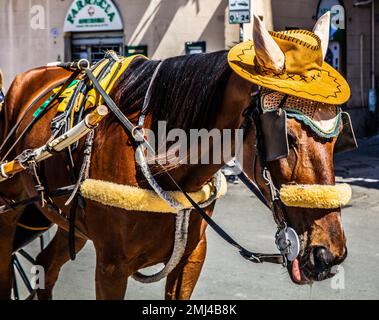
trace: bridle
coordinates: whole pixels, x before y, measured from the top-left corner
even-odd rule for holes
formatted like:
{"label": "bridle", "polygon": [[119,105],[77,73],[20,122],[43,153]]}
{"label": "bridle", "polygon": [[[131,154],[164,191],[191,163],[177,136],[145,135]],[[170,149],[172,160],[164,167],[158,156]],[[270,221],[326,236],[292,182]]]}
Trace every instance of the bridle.
{"label": "bridle", "polygon": [[[262,122],[263,110],[261,106],[261,89],[253,93],[249,105],[243,114],[244,120],[242,128],[248,130],[253,123],[255,127],[255,149],[253,163],[252,181],[240,167],[241,172],[238,176],[240,179],[258,198],[272,212],[273,218],[278,228],[275,237],[275,243],[283,258],[282,264],[286,265],[288,261],[294,260],[299,253],[300,247],[299,239],[295,230],[288,226],[286,219],[286,211],[285,207],[280,199],[280,193],[273,180],[268,164],[264,141],[265,137]],[[269,199],[266,198],[257,184],[256,167],[258,159],[260,166],[260,174],[268,189]],[[288,97],[286,94],[278,106],[277,116],[280,117],[286,112],[282,109]]]}

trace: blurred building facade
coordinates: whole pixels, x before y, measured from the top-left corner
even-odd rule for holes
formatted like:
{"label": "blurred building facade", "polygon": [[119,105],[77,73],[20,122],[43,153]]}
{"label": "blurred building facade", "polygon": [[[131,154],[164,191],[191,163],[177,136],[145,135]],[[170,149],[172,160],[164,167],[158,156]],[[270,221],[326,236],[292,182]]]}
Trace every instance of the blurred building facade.
{"label": "blurred building facade", "polygon": [[[105,50],[112,49],[121,54],[145,53],[151,58],[163,59],[171,56],[204,51],[208,52],[227,49],[238,43],[240,38],[239,25],[229,25],[228,10],[228,0],[0,0],[0,69],[4,71],[6,88],[15,75],[30,68],[51,62],[85,58],[95,61],[99,59]],[[251,13],[259,15],[270,30],[283,30],[297,28],[311,30],[318,16],[326,10],[342,8],[343,12],[338,13],[334,25],[341,26],[340,30],[331,30],[332,41],[328,55],[328,61],[341,71],[347,78],[351,86],[352,95],[347,107],[352,115],[355,127],[359,136],[365,135],[374,130],[377,111],[369,112],[369,90],[372,86],[372,71],[379,75],[379,61],[372,60],[379,45],[379,39],[372,48],[372,17],[374,22],[375,40],[379,35],[379,2],[373,15],[369,4],[355,7],[356,0],[251,0]],[[244,24],[244,39],[251,39],[252,25]],[[375,77],[375,87],[378,87],[378,81]]]}

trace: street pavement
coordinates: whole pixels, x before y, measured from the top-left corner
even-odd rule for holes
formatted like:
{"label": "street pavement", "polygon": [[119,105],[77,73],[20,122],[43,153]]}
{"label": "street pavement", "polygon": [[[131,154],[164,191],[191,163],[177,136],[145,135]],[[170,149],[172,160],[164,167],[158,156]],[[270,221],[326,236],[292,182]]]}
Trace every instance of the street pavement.
{"label": "street pavement", "polygon": [[[280,266],[266,263],[259,265],[246,261],[239,256],[238,252],[208,228],[208,250],[205,264],[192,298],[197,299],[379,299],[379,155],[379,136],[373,138],[360,140],[360,148],[353,152],[337,155],[335,169],[338,181],[351,183],[353,191],[353,198],[349,206],[343,209],[342,218],[348,241],[348,257],[339,270],[338,277],[309,285],[301,286],[294,285],[290,280],[286,270]],[[275,225],[270,214],[256,198],[243,186],[239,185],[230,185],[227,195],[217,202],[214,218],[223,227],[237,240],[248,248],[262,252],[276,252],[274,241]],[[54,291],[54,299],[95,299],[94,278],[95,254],[92,243],[88,243],[78,255],[76,261],[67,263],[63,268]],[[164,281],[153,284],[141,284],[130,278],[125,299],[162,299],[164,295]],[[144,271],[150,273],[160,268],[154,267]],[[35,252],[35,244],[28,249]]]}

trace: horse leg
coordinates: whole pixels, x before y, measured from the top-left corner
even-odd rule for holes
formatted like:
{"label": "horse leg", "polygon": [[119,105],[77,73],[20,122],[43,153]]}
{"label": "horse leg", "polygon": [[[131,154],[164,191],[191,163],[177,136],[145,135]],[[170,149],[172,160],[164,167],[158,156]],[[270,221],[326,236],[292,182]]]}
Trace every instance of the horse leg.
{"label": "horse leg", "polygon": [[189,257],[180,262],[178,266],[168,275],[166,283],[165,294],[165,300],[186,300],[190,299],[193,291],[200,275],[201,270],[205,260],[206,252],[206,237],[204,232],[202,237],[194,250]]}
{"label": "horse leg", "polygon": [[0,243],[0,300],[10,299],[13,282],[13,269],[12,260],[13,246],[17,223],[22,212],[22,210],[15,210],[13,211],[4,213],[0,215],[0,231],[1,229]]}
{"label": "horse leg", "polygon": [[129,275],[125,263],[120,259],[120,255],[105,248],[103,249],[96,248],[96,243],[95,246],[97,259],[96,264],[96,300],[122,300],[124,299],[127,287],[127,282]]}
{"label": "horse leg", "polygon": [[[45,289],[37,289],[38,300],[48,300],[52,299],[52,291],[56,282],[58,278],[61,267],[70,259],[68,247],[68,232],[60,228],[58,228],[57,232],[53,239],[45,249],[37,256],[36,260],[36,264],[40,265],[44,268],[45,274]],[[75,251],[78,252],[85,246],[86,240],[77,237],[75,240]]]}

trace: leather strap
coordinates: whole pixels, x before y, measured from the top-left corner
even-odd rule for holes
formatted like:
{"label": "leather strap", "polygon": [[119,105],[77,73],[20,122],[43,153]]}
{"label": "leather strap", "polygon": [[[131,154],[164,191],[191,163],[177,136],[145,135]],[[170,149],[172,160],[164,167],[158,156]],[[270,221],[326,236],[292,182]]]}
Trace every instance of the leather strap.
{"label": "leather strap", "polygon": [[44,91],[35,99],[33,101],[28,107],[23,114],[16,124],[14,125],[5,138],[2,143],[0,147],[0,153],[1,153],[4,147],[10,138],[16,131],[17,129],[28,113],[33,107],[37,102],[50,92],[55,89],[62,85],[65,81],[64,79],[52,87],[49,88]]}
{"label": "leather strap", "polygon": [[249,190],[254,193],[254,194],[267,208],[271,210],[271,208],[268,202],[264,196],[259,188],[254,181],[250,179],[244,171],[242,171],[238,176],[238,177]]}
{"label": "leather strap", "polygon": [[283,264],[285,260],[281,254],[268,254],[256,253],[248,250],[242,246],[237,242],[225,231],[209,216],[206,213],[187,193],[176,184],[178,188],[184,195],[194,208],[199,213],[203,220],[205,220],[212,229],[227,242],[233,246],[238,249],[241,256],[250,261],[256,263],[271,262],[269,263]]}
{"label": "leather strap", "polygon": [[44,109],[36,116],[32,119],[32,120],[26,127],[8,150],[6,154],[3,156],[2,161],[4,161],[9,154],[14,148],[22,138],[35,124],[41,117],[42,115],[46,113],[55,101],[65,90],[71,83],[73,81],[74,81],[81,71],[79,70],[75,70],[71,76],[65,81],[61,88],[53,97]]}

